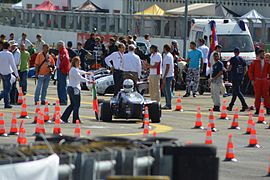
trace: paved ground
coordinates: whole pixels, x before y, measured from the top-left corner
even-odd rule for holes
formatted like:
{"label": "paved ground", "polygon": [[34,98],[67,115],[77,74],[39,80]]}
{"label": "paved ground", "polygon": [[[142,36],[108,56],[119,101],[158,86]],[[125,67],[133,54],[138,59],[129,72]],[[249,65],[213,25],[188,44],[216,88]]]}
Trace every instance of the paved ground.
{"label": "paved ground", "polygon": [[[216,126],[219,131],[213,134],[213,140],[218,149],[218,155],[220,158],[220,180],[245,180],[270,179],[269,177],[264,177],[267,172],[268,160],[270,156],[270,130],[266,129],[267,125],[256,124],[257,135],[259,142],[259,144],[263,147],[259,149],[248,148],[244,147],[249,143],[249,135],[243,135],[247,126],[248,112],[240,113],[239,120],[241,130],[228,130],[228,128],[231,124],[231,121],[221,120],[216,120]],[[184,112],[166,111],[162,111],[162,120],[160,124],[152,124],[153,131],[156,131],[158,136],[178,138],[180,142],[203,143],[205,138],[205,131],[201,130],[191,129],[194,125],[197,105],[200,105],[202,110],[204,127],[206,126],[208,121],[208,109],[212,106],[212,102],[209,93],[195,98],[189,98],[183,99]],[[109,135],[133,138],[137,138],[142,137],[142,129],[138,129],[141,125],[141,121],[130,121],[120,120],[110,123],[96,122],[92,109],[90,92],[84,91],[82,97],[82,104],[80,112],[83,123],[81,127],[84,136],[87,129],[91,129],[91,136]],[[35,86],[33,81],[29,81],[29,91],[26,97],[27,97],[28,112],[32,119],[26,121],[27,138],[30,143],[35,139],[31,135],[34,131],[36,125],[30,124],[33,120],[35,107],[33,101],[33,97]],[[227,137],[228,133],[232,133],[235,146],[235,154],[239,162],[235,163],[221,161],[224,159],[226,151]],[[3,109],[3,101],[0,104],[0,111],[4,112],[7,128],[10,127],[11,114],[13,111],[20,112],[20,106],[17,106],[10,110]],[[57,97],[56,92],[56,87],[51,84],[48,93],[48,99],[50,103],[53,103]],[[73,129],[76,125],[70,124],[66,125],[61,125],[63,134],[68,135],[73,135]],[[16,137],[12,136],[10,137],[0,137],[0,143],[16,143]],[[46,124],[46,132],[52,132],[53,126],[52,124]],[[248,103],[252,104],[253,100],[252,98],[247,98]],[[105,97],[98,97],[101,99],[109,99],[110,95]],[[234,113],[232,111],[229,116],[231,119]],[[53,106],[50,106],[51,114],[53,111]],[[65,107],[61,107],[61,111],[63,112]],[[215,113],[215,116],[218,117],[219,113]],[[176,98],[173,99],[175,105]],[[270,119],[268,116],[266,120]],[[253,118],[257,121],[256,117]]]}

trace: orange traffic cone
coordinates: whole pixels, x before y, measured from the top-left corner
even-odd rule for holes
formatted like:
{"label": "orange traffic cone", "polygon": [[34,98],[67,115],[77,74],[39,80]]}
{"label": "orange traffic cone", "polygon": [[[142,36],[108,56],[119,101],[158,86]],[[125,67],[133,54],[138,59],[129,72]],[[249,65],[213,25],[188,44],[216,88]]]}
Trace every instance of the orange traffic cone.
{"label": "orange traffic cone", "polygon": [[232,140],[232,134],[229,134],[228,137],[227,149],[226,156],[224,161],[231,161],[235,162],[239,161],[235,158],[234,151],[234,146]]}
{"label": "orange traffic cone", "polygon": [[46,134],[45,126],[44,123],[45,125],[44,120],[44,116],[42,112],[40,111],[38,114],[37,122],[35,131],[34,135],[41,134]]}
{"label": "orange traffic cone", "polygon": [[30,119],[27,112],[26,98],[23,98],[23,101],[21,110],[21,114],[19,118],[21,118]]}
{"label": "orange traffic cone", "polygon": [[10,130],[9,135],[18,135],[17,121],[16,112],[13,112],[12,115],[11,126]]}
{"label": "orange traffic cone", "polygon": [[270,159],[269,157],[268,170],[268,174],[265,176],[270,176]]}
{"label": "orange traffic cone", "polygon": [[178,111],[183,112],[182,101],[180,94],[179,92],[179,97],[177,98],[175,111]]}
{"label": "orange traffic cone", "polygon": [[53,120],[57,119],[56,118],[56,114],[59,113],[61,118],[61,112],[60,103],[59,99],[57,99],[55,104],[54,111]]}
{"label": "orange traffic cone", "polygon": [[248,147],[253,147],[260,148],[260,144],[259,146],[256,134],[256,130],[254,129],[252,129],[250,135],[249,143]]}
{"label": "orange traffic cone", "polygon": [[153,137],[155,138],[157,135],[156,131],[153,131]]}
{"label": "orange traffic cone", "polygon": [[262,101],[261,103],[259,111],[259,114],[257,123],[267,124],[266,123],[265,118],[265,113],[264,104]]}
{"label": "orange traffic cone", "polygon": [[40,104],[39,100],[36,104],[35,115],[34,119],[33,124],[37,123],[38,115],[39,111],[41,111]]}
{"label": "orange traffic cone", "polygon": [[58,112],[56,115],[55,123],[53,131],[53,134],[56,135],[62,136],[61,132],[60,123],[60,115]]}
{"label": "orange traffic cone", "polygon": [[197,109],[196,120],[195,124],[194,129],[204,129],[204,127],[202,125],[202,115],[200,111],[200,106],[198,106]]}
{"label": "orange traffic cone", "polygon": [[86,131],[86,136],[89,137],[90,137],[91,133],[91,130],[89,129],[87,130]]}
{"label": "orange traffic cone", "polygon": [[148,107],[146,106],[144,110],[144,114],[143,127],[144,128],[143,133],[144,136],[148,136],[149,132],[149,125],[150,127],[149,116]]}
{"label": "orange traffic cone", "polygon": [[74,135],[76,138],[80,138],[81,131],[80,126],[80,121],[78,120],[76,120],[76,126],[74,130]]}
{"label": "orange traffic cone", "polygon": [[3,118],[3,114],[4,113],[0,112],[0,136],[1,136],[7,137],[8,136],[6,132],[5,123],[4,119]]}
{"label": "orange traffic cone", "polygon": [[211,124],[209,123],[207,128],[206,135],[205,144],[208,144],[209,145],[213,143],[212,138],[212,131]]}
{"label": "orange traffic cone", "polygon": [[17,104],[20,105],[23,103],[23,96],[22,87],[19,87],[19,92],[18,97]]}
{"label": "orange traffic cone", "polygon": [[254,121],[253,123],[252,113],[250,111],[249,114],[248,125],[246,129],[246,133],[244,134],[250,134]]}
{"label": "orange traffic cone", "polygon": [[239,116],[238,113],[238,108],[235,108],[235,111],[231,126],[229,129],[235,129],[240,130],[239,124],[238,121]]}
{"label": "orange traffic cone", "polygon": [[24,127],[24,120],[21,120],[20,124],[20,128],[18,137],[17,142],[19,145],[26,145],[27,143],[26,135],[26,131]]}
{"label": "orange traffic cone", "polygon": [[224,100],[222,106],[220,117],[220,119],[223,119],[228,120],[229,119],[228,116],[226,102],[226,100]]}
{"label": "orange traffic cone", "polygon": [[212,132],[216,132],[217,130],[215,127],[214,119],[215,119],[213,112],[213,109],[210,109],[209,120],[209,122],[211,126]]}
{"label": "orange traffic cone", "polygon": [[51,123],[49,109],[48,103],[49,105],[48,101],[45,102],[44,113],[44,121],[48,123]]}

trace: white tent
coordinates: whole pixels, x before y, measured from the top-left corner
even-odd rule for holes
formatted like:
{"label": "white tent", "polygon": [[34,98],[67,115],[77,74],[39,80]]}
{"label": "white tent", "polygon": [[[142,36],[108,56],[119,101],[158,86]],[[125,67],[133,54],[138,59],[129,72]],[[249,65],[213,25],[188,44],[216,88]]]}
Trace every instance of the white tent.
{"label": "white tent", "polygon": [[22,2],[22,1],[15,4],[12,5],[12,8],[15,9],[23,9],[23,5]]}
{"label": "white tent", "polygon": [[259,20],[266,18],[263,16],[254,9],[250,11],[242,16],[240,17],[243,18],[248,19],[252,19],[253,23],[261,23],[261,21]]}
{"label": "white tent", "polygon": [[[188,6],[188,15],[201,16],[215,16],[215,4],[213,3],[196,3]],[[185,12],[185,6],[169,10],[166,11],[166,14],[181,15],[183,15]]]}

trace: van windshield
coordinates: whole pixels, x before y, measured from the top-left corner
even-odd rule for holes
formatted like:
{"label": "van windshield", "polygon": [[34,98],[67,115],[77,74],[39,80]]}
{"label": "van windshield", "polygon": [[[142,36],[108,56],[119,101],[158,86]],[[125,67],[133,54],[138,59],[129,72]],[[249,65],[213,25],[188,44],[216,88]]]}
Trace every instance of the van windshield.
{"label": "van windshield", "polygon": [[218,35],[218,42],[221,46],[222,44],[222,52],[233,52],[233,51],[235,47],[239,47],[240,48],[240,52],[254,52],[254,48],[252,40],[250,36],[248,35]]}

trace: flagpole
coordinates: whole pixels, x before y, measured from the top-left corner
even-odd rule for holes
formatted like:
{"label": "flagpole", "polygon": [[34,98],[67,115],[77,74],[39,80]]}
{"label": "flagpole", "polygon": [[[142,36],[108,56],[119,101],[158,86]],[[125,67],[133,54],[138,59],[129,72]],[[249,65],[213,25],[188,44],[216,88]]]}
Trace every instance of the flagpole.
{"label": "flagpole", "polygon": [[185,0],[185,7],[184,22],[185,20],[184,27],[184,38],[183,51],[183,55],[184,59],[186,59],[187,43],[187,39],[188,31],[187,33],[188,29],[188,0]]}

